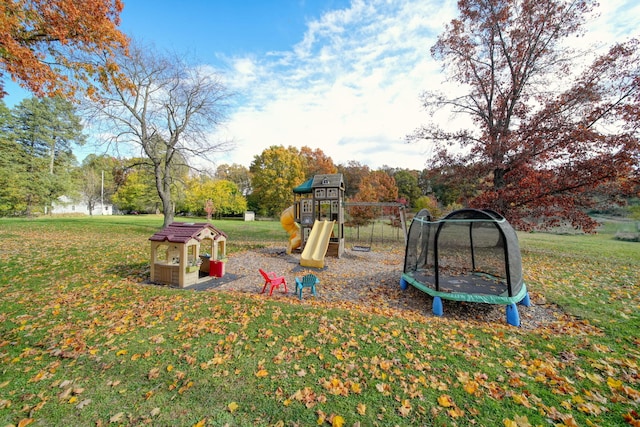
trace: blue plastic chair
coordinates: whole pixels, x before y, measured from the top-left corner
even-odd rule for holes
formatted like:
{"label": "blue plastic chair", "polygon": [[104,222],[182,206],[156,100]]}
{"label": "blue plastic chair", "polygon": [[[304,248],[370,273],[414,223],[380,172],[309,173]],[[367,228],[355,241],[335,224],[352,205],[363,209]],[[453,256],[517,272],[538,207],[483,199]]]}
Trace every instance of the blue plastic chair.
{"label": "blue plastic chair", "polygon": [[303,288],[307,287],[311,288],[311,292],[313,296],[316,296],[316,286],[320,281],[315,275],[311,274],[307,274],[300,279],[297,277],[295,278],[296,286],[295,292],[299,294],[299,299],[302,300],[302,294]]}

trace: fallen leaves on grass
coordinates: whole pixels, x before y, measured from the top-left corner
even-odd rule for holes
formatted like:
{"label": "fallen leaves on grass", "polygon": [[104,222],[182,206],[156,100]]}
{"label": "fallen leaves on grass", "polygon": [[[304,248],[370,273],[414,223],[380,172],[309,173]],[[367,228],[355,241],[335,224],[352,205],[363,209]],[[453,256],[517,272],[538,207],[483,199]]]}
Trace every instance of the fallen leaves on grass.
{"label": "fallen leaves on grass", "polygon": [[125,415],[125,413],[123,412],[119,412],[110,417],[109,422],[112,423],[119,423],[123,421],[124,421]]}
{"label": "fallen leaves on grass", "polygon": [[[284,406],[299,405],[320,423],[336,426],[379,423],[415,420],[424,425],[430,417],[452,418],[446,421],[470,426],[488,401],[501,401],[532,418],[541,416],[562,427],[587,424],[604,425],[604,418],[623,413],[623,421],[635,427],[640,424],[635,408],[640,401],[637,338],[622,344],[603,339],[603,331],[587,321],[560,314],[552,322],[536,331],[509,330],[500,324],[490,325],[447,319],[435,319],[396,310],[388,302],[400,291],[391,287],[380,292],[361,289],[363,302],[304,300],[304,312],[281,306],[290,302],[286,296],[273,303],[263,298],[232,294],[221,297],[214,293],[155,292],[126,279],[110,276],[93,267],[91,280],[80,274],[61,281],[52,280],[47,292],[23,292],[21,279],[6,288],[2,301],[20,308],[0,315],[3,325],[2,362],[25,375],[25,382],[42,393],[21,392],[9,380],[0,384],[6,397],[0,407],[21,414],[23,426],[33,422],[44,401],[78,415],[99,404],[94,386],[86,386],[79,368],[84,364],[97,367],[97,376],[124,378],[123,372],[135,372],[143,388],[124,386],[117,380],[108,380],[104,396],[123,394],[130,406],[151,408],[158,402],[204,396],[209,385],[221,377],[251,379],[263,395]],[[144,414],[132,415],[119,412],[107,418],[111,424],[147,423],[149,408]],[[326,292],[351,278],[327,271],[321,279]],[[606,298],[629,300],[637,297],[637,290],[628,286],[607,294]],[[225,409],[236,416],[252,407],[238,395]],[[504,419],[505,427],[529,427],[528,416],[516,414]],[[551,265],[543,263],[528,273],[528,280],[547,283],[544,270]],[[548,284],[552,287],[579,288],[568,277]],[[570,349],[563,348],[555,336],[578,337]],[[321,412],[344,403],[351,409],[339,415]],[[61,257],[50,267],[55,275],[63,273]],[[73,380],[60,380],[63,372],[74,372]],[[165,415],[156,407],[149,412],[153,418]],[[131,251],[115,241],[113,251]],[[48,269],[37,267],[33,274],[45,276]],[[243,365],[240,360],[259,360],[256,364]],[[587,270],[589,266],[579,265],[571,270]],[[28,242],[28,250],[42,250]],[[613,282],[612,272],[604,279]]]}

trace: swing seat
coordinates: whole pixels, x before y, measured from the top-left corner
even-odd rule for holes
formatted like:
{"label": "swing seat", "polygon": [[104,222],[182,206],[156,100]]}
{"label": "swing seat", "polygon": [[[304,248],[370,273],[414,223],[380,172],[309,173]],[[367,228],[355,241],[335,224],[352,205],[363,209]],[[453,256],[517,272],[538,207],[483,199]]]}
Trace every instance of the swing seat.
{"label": "swing seat", "polygon": [[364,245],[356,245],[352,246],[352,250],[355,251],[366,252],[370,252],[371,250],[372,245],[373,241],[373,234],[375,223],[372,223],[370,241],[368,246]]}

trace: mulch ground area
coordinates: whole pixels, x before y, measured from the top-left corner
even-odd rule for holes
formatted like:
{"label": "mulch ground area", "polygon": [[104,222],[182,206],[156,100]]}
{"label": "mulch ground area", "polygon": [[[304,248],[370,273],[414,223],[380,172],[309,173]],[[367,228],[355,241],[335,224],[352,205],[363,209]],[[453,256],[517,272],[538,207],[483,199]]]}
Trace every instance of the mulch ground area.
{"label": "mulch ground area", "polygon": [[[256,295],[261,293],[264,283],[258,268],[285,276],[288,286],[288,292],[284,293],[282,287],[274,290],[272,298],[289,300],[293,303],[301,303],[294,292],[295,286],[294,278],[309,273],[315,274],[320,280],[315,298],[311,296],[309,288],[304,290],[302,303],[310,303],[331,306],[344,305],[374,312],[409,313],[432,317],[432,297],[410,286],[407,290],[401,290],[399,284],[404,261],[404,252],[397,250],[374,250],[364,252],[347,249],[341,258],[325,257],[325,268],[317,269],[300,267],[300,254],[286,254],[284,247],[268,247],[231,254],[226,264],[224,277],[204,282],[189,288],[197,290],[242,292]],[[458,302],[444,300],[444,318],[485,323],[489,326],[497,323],[506,324],[505,306],[498,305]],[[565,316],[557,307],[546,303],[541,295],[531,294],[532,307],[519,306],[522,329],[534,329],[548,325]],[[269,287],[263,296],[268,299]]]}

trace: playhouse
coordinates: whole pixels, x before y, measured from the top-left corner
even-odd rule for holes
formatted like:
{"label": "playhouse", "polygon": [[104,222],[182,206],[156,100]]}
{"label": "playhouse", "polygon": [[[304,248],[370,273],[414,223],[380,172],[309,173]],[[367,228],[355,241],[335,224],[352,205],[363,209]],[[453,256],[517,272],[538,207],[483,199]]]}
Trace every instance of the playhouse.
{"label": "playhouse", "polygon": [[151,282],[162,284],[177,286],[184,288],[212,278],[224,276],[224,263],[226,259],[226,234],[209,223],[192,223],[174,222],[169,225],[149,238],[151,245],[151,260],[150,264]]}
{"label": "playhouse", "polygon": [[409,284],[434,297],[433,302],[433,312],[437,315],[443,315],[442,299],[506,305],[507,323],[518,326],[520,322],[516,303],[529,305],[529,299],[522,272],[521,256],[516,232],[503,216],[491,210],[465,209],[454,211],[441,220],[433,220],[427,210],[423,209],[415,216],[409,230],[401,286],[405,290]]}

